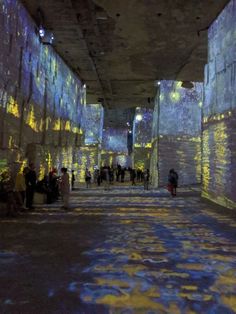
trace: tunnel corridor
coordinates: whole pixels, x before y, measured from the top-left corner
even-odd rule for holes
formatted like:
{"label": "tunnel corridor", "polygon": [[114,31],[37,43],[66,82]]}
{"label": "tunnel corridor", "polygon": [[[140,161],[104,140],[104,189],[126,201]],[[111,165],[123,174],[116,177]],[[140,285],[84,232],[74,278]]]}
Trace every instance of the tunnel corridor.
{"label": "tunnel corridor", "polygon": [[0,276],[0,314],[160,314],[236,314],[236,86],[236,0],[199,1],[173,0],[115,0],[50,0],[0,0]]}

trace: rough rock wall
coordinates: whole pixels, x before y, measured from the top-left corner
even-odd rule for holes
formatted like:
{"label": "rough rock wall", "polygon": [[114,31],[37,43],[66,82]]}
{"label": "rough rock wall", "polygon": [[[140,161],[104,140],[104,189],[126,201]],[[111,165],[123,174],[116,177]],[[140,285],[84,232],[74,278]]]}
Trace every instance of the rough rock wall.
{"label": "rough rock wall", "polygon": [[205,86],[203,114],[203,192],[203,196],[212,200],[222,205],[232,208],[236,208],[236,116],[236,16],[236,1],[232,0],[209,29],[208,36],[209,47],[208,51],[208,63],[205,69]]}
{"label": "rough rock wall", "polygon": [[181,82],[167,81],[162,81],[160,87],[158,94],[158,98],[155,105],[153,125],[152,154],[151,161],[153,176],[155,176],[154,185],[158,182],[160,186],[166,185],[169,169],[174,168],[179,174],[179,184],[184,185],[201,183],[201,132],[202,100],[202,84],[198,83],[194,83],[194,87],[190,89],[181,88]]}
{"label": "rough rock wall", "polygon": [[[72,163],[73,156],[62,158],[57,155],[61,153],[58,147],[66,147],[79,146],[81,138],[80,122],[82,105],[85,96],[83,87],[80,81],[55,52],[51,46],[45,46],[40,42],[35,25],[26,11],[19,1],[12,1],[2,0],[0,4],[0,40],[1,44],[0,55],[0,115],[1,119],[0,128],[0,159],[7,159],[11,166],[14,160],[20,164],[26,163],[26,159],[36,162],[38,168],[48,168],[50,163],[55,165],[59,159],[63,164],[68,165]],[[46,155],[50,156],[45,159],[37,160]]]}

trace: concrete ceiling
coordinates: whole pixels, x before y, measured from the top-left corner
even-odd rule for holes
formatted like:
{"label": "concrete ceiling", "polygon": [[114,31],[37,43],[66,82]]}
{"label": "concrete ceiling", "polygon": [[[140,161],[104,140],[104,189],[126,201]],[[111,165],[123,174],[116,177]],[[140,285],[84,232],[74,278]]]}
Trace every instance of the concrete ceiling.
{"label": "concrete ceiling", "polygon": [[[102,101],[106,109],[121,110],[137,106],[149,107],[155,95],[155,80],[168,79],[203,81],[204,66],[207,60],[207,29],[228,2],[229,0],[118,0],[22,0],[27,9],[38,24],[40,19],[37,9],[41,9],[45,28],[52,30],[56,38],[55,49],[87,85],[87,103],[96,103]],[[113,120],[118,120],[114,115]]]}

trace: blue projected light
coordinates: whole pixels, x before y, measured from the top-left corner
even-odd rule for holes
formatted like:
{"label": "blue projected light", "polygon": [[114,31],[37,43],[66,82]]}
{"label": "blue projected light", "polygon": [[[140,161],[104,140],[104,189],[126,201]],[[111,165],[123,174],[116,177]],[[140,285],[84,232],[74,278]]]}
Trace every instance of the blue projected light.
{"label": "blue projected light", "polygon": [[102,134],[103,126],[104,112],[103,108],[101,104],[94,104],[88,105],[89,104],[82,106],[82,114],[81,125],[83,129],[85,132],[85,144],[88,145],[98,144],[102,142]]}
{"label": "blue projected light", "polygon": [[134,142],[134,146],[139,147],[145,147],[146,145],[151,143],[152,137],[152,130],[153,114],[153,110],[151,109],[142,108],[138,107],[136,110],[134,122],[133,127],[133,132],[134,136],[133,138]]}
{"label": "blue projected light", "polygon": [[103,130],[103,135],[102,148],[107,151],[110,151],[118,153],[123,153],[127,154],[128,153],[127,144],[127,129],[117,128],[106,128],[104,132]]}

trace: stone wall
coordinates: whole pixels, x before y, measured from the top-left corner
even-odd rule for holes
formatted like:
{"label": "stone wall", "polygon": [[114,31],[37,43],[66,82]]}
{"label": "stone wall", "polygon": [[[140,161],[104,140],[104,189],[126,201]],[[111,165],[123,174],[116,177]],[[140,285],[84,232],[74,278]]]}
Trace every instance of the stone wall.
{"label": "stone wall", "polygon": [[208,36],[209,47],[208,52],[208,63],[205,69],[205,81],[204,85],[205,89],[204,97],[203,120],[203,187],[202,192],[203,196],[222,205],[232,208],[236,208],[236,116],[236,16],[236,1],[232,0],[209,29]]}

